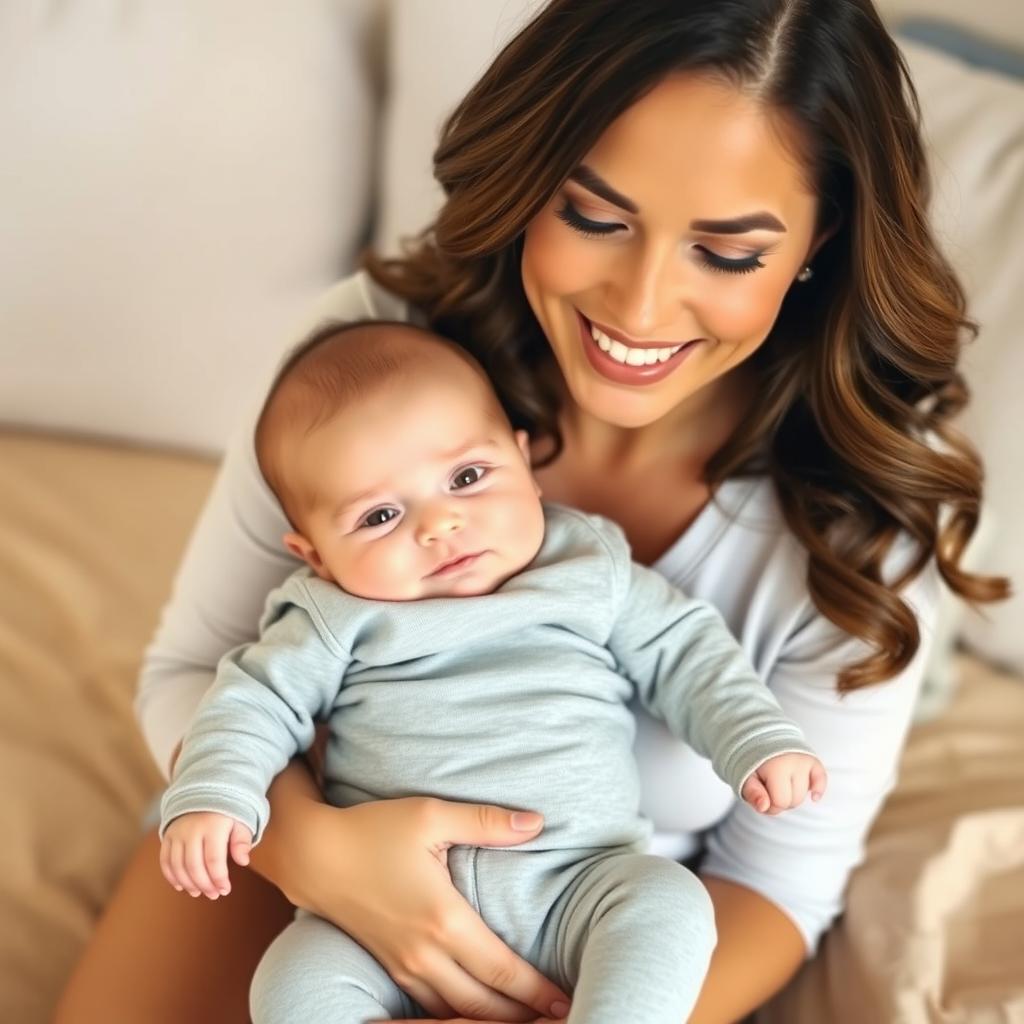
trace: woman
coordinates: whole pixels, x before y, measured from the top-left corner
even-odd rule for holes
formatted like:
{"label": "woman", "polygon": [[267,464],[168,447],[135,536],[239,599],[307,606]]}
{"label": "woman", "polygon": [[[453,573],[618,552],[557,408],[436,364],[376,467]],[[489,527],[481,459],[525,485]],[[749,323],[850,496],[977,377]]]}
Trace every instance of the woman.
{"label": "woman", "polygon": [[[724,1022],[744,1016],[786,983],[840,908],[843,887],[892,778],[924,662],[939,580],[975,601],[1002,597],[1006,582],[968,575],[958,563],[978,519],[981,471],[976,457],[945,428],[967,399],[956,365],[966,321],[962,290],[933,242],[926,219],[927,183],[915,96],[902,60],[868,0],[555,0],[510,43],[449,119],[434,161],[448,200],[432,228],[402,261],[367,260],[367,271],[334,288],[316,316],[414,318],[467,345],[487,368],[516,425],[529,429],[544,496],[617,519],[640,560],[656,566],[686,590],[717,605],[787,712],[800,723],[831,774],[829,798],[804,812],[758,821],[731,802],[704,764],[647,721],[639,732],[646,810],[659,829],[662,852],[695,858],[715,905],[719,942],[693,1021]],[[341,810],[323,805],[306,764],[297,761],[274,783],[272,823],[252,859],[258,875],[235,868],[233,894],[215,905],[181,898],[162,882],[152,834],[132,862],[58,1010],[57,1021],[246,1021],[247,982],[263,950],[290,915],[287,898],[335,922],[370,950],[431,1014],[514,1021],[554,1013],[563,995],[494,937],[448,883],[444,852],[452,844],[514,845],[543,827],[528,815],[414,798]],[[250,420],[227,455],[144,669],[139,710],[155,756],[165,768],[221,653],[252,636],[264,597],[294,566],[279,550],[285,521],[254,466]]]}

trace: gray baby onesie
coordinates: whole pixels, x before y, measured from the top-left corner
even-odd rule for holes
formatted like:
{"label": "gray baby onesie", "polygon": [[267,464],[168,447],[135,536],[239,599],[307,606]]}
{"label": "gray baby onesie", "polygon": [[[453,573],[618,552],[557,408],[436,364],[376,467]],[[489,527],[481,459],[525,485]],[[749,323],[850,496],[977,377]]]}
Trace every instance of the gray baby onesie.
{"label": "gray baby onesie", "polygon": [[[227,814],[248,825],[258,842],[270,814],[265,790],[293,755],[311,744],[317,719],[329,721],[324,794],[336,806],[417,794],[538,811],[545,815],[545,829],[530,842],[511,849],[455,848],[448,853],[452,880],[498,935],[574,996],[570,1022],[679,1024],[695,1003],[716,938],[710,901],[701,883],[680,864],[641,853],[651,828],[638,814],[639,786],[632,750],[635,722],[627,703],[635,697],[704,757],[738,794],[748,775],[770,756],[808,749],[797,726],[785,717],[712,606],[688,598],[654,571],[633,563],[622,530],[603,518],[548,504],[544,545],[529,566],[489,595],[388,603],[353,597],[302,568],[268,597],[259,641],[228,652],[194,719],[162,806],[162,828],[182,813],[204,810]],[[263,957],[250,998],[255,1023],[353,1022],[412,1015],[417,1009],[362,947],[328,923],[302,911]]]}

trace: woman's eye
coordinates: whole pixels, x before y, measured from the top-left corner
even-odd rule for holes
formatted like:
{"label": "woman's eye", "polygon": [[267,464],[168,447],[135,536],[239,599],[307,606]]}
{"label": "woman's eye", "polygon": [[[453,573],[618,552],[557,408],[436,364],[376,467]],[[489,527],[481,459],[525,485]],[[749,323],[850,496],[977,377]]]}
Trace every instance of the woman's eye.
{"label": "woman's eye", "polygon": [[484,477],[487,471],[484,467],[478,466],[470,466],[459,470],[452,478],[452,484],[455,489],[463,488],[478,482]]}
{"label": "woman's eye", "polygon": [[586,237],[600,237],[609,235],[625,229],[625,225],[609,222],[594,221],[582,216],[570,200],[564,198],[564,205],[556,212],[556,216],[575,230]]}
{"label": "woman's eye", "polygon": [[699,246],[697,250],[702,266],[713,271],[720,272],[742,274],[752,272],[764,266],[760,259],[760,253],[740,260],[729,260]]}
{"label": "woman's eye", "polygon": [[366,516],[360,523],[360,527],[374,527],[382,525],[388,522],[394,518],[399,514],[397,509],[391,508],[382,508],[375,510]]}

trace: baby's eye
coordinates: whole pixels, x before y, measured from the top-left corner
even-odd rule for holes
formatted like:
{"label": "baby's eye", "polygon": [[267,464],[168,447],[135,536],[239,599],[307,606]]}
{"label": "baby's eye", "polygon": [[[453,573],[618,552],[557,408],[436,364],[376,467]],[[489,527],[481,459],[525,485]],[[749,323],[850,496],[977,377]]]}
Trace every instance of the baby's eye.
{"label": "baby's eye", "polygon": [[399,514],[397,509],[386,507],[375,510],[366,516],[360,523],[360,527],[374,527],[382,525],[393,519]]}
{"label": "baby's eye", "polygon": [[459,470],[452,478],[452,484],[455,489],[463,488],[478,482],[485,476],[487,469],[481,466],[470,466]]}

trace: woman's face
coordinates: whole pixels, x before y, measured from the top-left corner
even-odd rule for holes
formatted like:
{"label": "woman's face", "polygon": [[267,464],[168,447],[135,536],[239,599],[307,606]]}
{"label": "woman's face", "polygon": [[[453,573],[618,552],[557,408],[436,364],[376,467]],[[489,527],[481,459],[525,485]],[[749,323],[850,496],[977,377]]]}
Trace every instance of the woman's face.
{"label": "woman's face", "polygon": [[702,76],[673,74],[612,122],[567,182],[526,228],[521,273],[527,298],[550,343],[573,401],[586,413],[614,426],[639,427],[655,422],[751,355],[767,337],[789,287],[811,287],[793,281],[812,256],[817,201],[808,191],[797,163],[758,104],[734,88]]}

